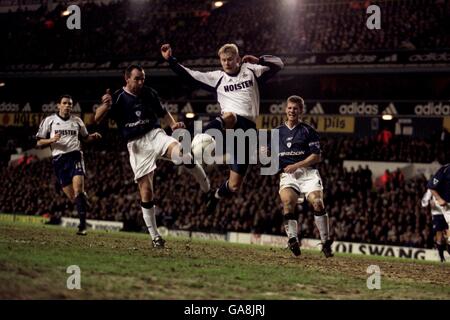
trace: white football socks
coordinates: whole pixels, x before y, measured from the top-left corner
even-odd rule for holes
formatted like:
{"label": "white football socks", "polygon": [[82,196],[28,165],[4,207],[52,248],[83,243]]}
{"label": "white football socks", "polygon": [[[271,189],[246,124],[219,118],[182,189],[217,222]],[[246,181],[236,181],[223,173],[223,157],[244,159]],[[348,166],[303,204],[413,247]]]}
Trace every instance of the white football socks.
{"label": "white football socks", "polygon": [[151,237],[153,239],[161,235],[158,233],[156,221],[155,214],[156,207],[154,205],[153,208],[149,209],[141,207],[143,212],[143,218],[148,229]]}
{"label": "white football socks", "polygon": [[287,221],[287,224],[285,224],[285,230],[288,237],[288,239],[290,239],[294,237],[297,238],[298,232],[298,224],[296,220],[291,220],[291,219]]}
{"label": "white football socks", "polygon": [[320,235],[321,241],[324,242],[327,240],[329,240],[329,223],[328,214],[324,214],[319,216],[315,215],[314,216],[315,223],[319,231]]}

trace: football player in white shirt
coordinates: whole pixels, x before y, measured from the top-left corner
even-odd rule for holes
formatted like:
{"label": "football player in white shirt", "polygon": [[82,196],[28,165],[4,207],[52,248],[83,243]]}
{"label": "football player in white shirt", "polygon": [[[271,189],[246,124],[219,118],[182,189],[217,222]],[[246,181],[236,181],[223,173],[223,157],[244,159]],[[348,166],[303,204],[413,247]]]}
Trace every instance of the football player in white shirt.
{"label": "football player in white shirt", "polygon": [[52,162],[58,182],[69,199],[75,203],[79,216],[80,222],[77,235],[86,235],[87,198],[84,189],[84,179],[85,171],[82,151],[81,150],[79,136],[83,137],[86,141],[99,140],[102,136],[98,133],[89,134],[83,121],[78,117],[71,114],[73,103],[72,97],[68,95],[64,95],[59,98],[57,105],[59,112],[45,118],[41,123],[37,135],[37,147],[42,147],[50,146],[53,158]]}
{"label": "football player in white shirt", "polygon": [[[247,55],[240,59],[238,48],[235,44],[225,44],[219,49],[218,54],[223,71],[219,70],[208,72],[201,72],[192,70],[178,63],[172,55],[172,49],[168,43],[161,46],[161,53],[164,59],[169,62],[171,69],[176,73],[189,81],[192,81],[204,88],[217,94],[217,99],[221,109],[221,115],[203,127],[203,133],[209,129],[217,129],[221,131],[225,129],[241,129],[245,131],[256,130],[256,120],[259,115],[260,98],[259,85],[282,69],[284,65],[280,58],[266,55],[258,57]],[[230,197],[238,191],[242,184],[248,168],[248,154],[245,155],[246,163],[237,163],[237,154],[235,153],[233,162],[230,166],[229,178],[215,191],[209,193],[207,207],[208,213],[213,213],[220,198]],[[246,154],[250,148],[246,143]]]}
{"label": "football player in white shirt", "polygon": [[450,215],[450,212],[446,211],[446,208],[440,205],[435,197],[432,193],[428,188],[421,201],[422,207],[426,207],[430,206],[432,217],[433,230],[435,234],[436,245],[439,255],[441,262],[445,262],[444,251],[446,250],[450,255],[450,246],[448,242],[448,231],[449,227],[447,219]]}

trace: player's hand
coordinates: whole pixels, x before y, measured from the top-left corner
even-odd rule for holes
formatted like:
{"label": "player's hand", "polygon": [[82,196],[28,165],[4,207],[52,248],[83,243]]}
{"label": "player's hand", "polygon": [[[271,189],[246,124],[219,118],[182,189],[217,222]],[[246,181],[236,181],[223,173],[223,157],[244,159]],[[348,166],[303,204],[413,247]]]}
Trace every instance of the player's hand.
{"label": "player's hand", "polygon": [[255,64],[259,63],[259,58],[251,55],[246,55],[242,58],[242,62],[244,63],[248,62],[247,63]]}
{"label": "player's hand", "polygon": [[90,139],[94,140],[101,139],[102,137],[100,133],[96,132],[95,132],[89,135],[89,137]]}
{"label": "player's hand", "polygon": [[298,168],[299,167],[295,164],[290,164],[292,165],[289,165],[284,168],[284,172],[287,173],[289,173],[290,174],[295,172]]}
{"label": "player's hand", "polygon": [[107,89],[105,94],[102,97],[102,104],[107,106],[109,108],[112,104],[112,98],[111,94],[110,89]]}
{"label": "player's hand", "polygon": [[163,44],[161,47],[161,53],[163,57],[165,60],[169,60],[169,59],[172,55],[172,50],[170,44]]}
{"label": "player's hand", "polygon": [[172,124],[171,127],[172,131],[176,131],[174,130],[181,128],[186,128],[185,124],[182,122],[176,122]]}
{"label": "player's hand", "polygon": [[56,142],[60,140],[61,136],[61,134],[60,133],[56,133],[52,139],[54,143],[55,142]]}

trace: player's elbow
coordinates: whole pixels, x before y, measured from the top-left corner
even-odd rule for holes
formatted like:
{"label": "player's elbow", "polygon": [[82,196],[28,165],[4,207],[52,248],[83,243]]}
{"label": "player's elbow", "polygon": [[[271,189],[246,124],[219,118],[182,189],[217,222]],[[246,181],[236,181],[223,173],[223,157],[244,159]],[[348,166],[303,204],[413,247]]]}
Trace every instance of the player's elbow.
{"label": "player's elbow", "polygon": [[102,118],[98,113],[95,113],[94,117],[94,121],[96,124],[100,124],[102,121],[103,116]]}
{"label": "player's elbow", "polygon": [[320,154],[316,154],[315,153],[314,158],[315,163],[320,163],[322,160],[322,156]]}

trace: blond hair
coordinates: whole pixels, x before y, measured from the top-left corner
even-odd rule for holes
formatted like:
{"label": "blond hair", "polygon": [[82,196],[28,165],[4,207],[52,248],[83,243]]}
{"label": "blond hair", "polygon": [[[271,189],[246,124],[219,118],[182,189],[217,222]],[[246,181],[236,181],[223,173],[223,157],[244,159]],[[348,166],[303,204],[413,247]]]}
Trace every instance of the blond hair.
{"label": "blond hair", "polygon": [[237,45],[230,43],[224,45],[219,49],[218,54],[219,56],[224,53],[230,53],[235,55],[239,55],[239,51]]}
{"label": "blond hair", "polygon": [[291,102],[296,104],[301,108],[303,109],[304,105],[304,101],[301,97],[296,95],[293,95],[287,98],[287,102]]}
{"label": "blond hair", "polygon": [[287,98],[287,102],[289,102],[294,103],[298,105],[300,110],[300,113],[303,113],[304,109],[304,101],[301,97],[296,95],[293,95]]}

